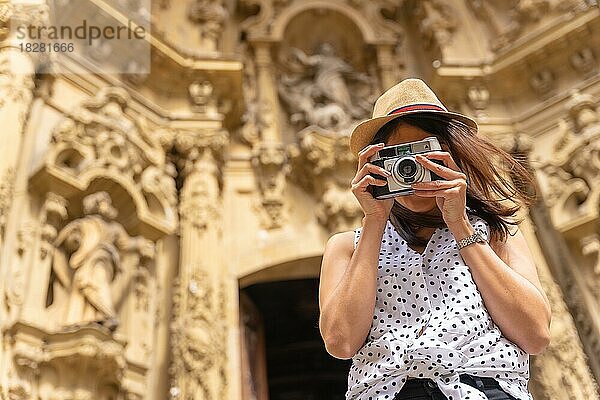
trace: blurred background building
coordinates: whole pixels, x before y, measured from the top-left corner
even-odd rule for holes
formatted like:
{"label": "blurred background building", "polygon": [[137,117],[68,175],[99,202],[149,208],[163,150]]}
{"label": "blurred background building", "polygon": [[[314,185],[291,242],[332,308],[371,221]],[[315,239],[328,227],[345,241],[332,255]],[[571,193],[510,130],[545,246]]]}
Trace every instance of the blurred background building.
{"label": "blurred background building", "polygon": [[348,133],[359,120],[369,117],[374,98],[405,76],[426,79],[449,108],[474,116],[483,134],[509,152],[528,158],[540,184],[541,196],[522,224],[553,309],[552,342],[544,354],[531,357],[531,390],[536,399],[597,399],[600,370],[600,12],[596,0],[155,0],[145,8],[139,0],[113,1],[148,22],[149,69],[136,70],[131,63],[112,73],[110,55],[131,55],[137,50],[105,40],[94,46],[87,60],[22,51],[15,43],[10,23],[45,24],[83,2],[92,16],[100,11],[115,25],[127,25],[122,13],[104,0],[0,1],[0,399],[76,400],[242,399],[246,400],[343,399],[350,360],[337,360],[326,353],[318,331],[318,278],[324,245],[332,233],[360,226],[361,210],[348,188],[357,166],[348,148]]}

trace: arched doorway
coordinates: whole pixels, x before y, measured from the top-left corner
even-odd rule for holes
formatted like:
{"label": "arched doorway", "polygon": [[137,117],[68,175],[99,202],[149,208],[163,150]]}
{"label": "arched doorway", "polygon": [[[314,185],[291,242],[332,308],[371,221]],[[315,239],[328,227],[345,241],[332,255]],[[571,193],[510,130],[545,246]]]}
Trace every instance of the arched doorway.
{"label": "arched doorway", "polygon": [[[297,279],[271,280],[253,283],[240,290],[240,315],[242,338],[242,368],[244,400],[295,400],[344,399],[350,360],[340,360],[333,357],[326,352],[318,327],[318,277],[301,277],[302,274],[291,274]],[[289,263],[284,269],[290,269]],[[280,275],[276,273],[269,276]]]}

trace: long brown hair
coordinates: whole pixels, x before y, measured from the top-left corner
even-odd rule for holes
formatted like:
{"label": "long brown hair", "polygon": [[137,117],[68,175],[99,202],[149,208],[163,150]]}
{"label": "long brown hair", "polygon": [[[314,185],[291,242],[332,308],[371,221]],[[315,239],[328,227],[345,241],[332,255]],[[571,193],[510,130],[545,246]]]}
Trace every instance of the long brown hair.
{"label": "long brown hair", "polygon": [[[396,118],[384,125],[376,134],[370,144],[386,142],[399,124],[406,124],[414,126],[437,137],[441,145],[446,147],[459,168],[468,178],[466,204],[470,211],[484,219],[489,225],[492,238],[503,241],[510,232],[509,228],[519,223],[515,216],[522,206],[530,206],[535,200],[535,182],[531,174],[517,159],[478,135],[467,125],[459,121],[425,113]],[[409,245],[424,246],[428,242],[416,234],[421,227],[441,227],[445,225],[441,215],[431,215],[414,212],[394,201],[389,220]]]}

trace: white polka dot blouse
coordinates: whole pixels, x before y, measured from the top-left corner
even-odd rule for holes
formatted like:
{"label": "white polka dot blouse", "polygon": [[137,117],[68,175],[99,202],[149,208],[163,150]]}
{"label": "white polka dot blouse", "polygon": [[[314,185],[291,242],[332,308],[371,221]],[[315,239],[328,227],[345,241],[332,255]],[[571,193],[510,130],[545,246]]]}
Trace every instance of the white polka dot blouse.
{"label": "white polka dot blouse", "polygon": [[[422,254],[412,250],[388,220],[382,240],[378,269],[376,301],[372,323],[366,342],[353,357],[348,379],[347,400],[393,399],[409,377],[433,379],[449,400],[487,400],[484,393],[460,381],[458,375],[464,373],[477,376],[495,378],[504,390],[519,400],[534,400],[527,388],[529,377],[529,355],[504,336],[490,317],[468,267],[460,255],[454,237],[447,228],[437,228]],[[469,214],[470,223],[488,240],[490,232],[489,227],[482,218]],[[354,247],[358,243],[362,227],[355,230]]]}

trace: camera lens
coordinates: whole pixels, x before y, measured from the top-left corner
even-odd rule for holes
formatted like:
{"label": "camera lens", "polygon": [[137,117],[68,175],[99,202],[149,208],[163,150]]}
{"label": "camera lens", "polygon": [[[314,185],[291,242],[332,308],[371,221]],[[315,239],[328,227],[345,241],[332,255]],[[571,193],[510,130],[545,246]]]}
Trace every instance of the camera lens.
{"label": "camera lens", "polygon": [[396,169],[397,175],[404,179],[408,179],[412,178],[417,174],[418,168],[416,162],[413,158],[402,158],[396,165]]}

